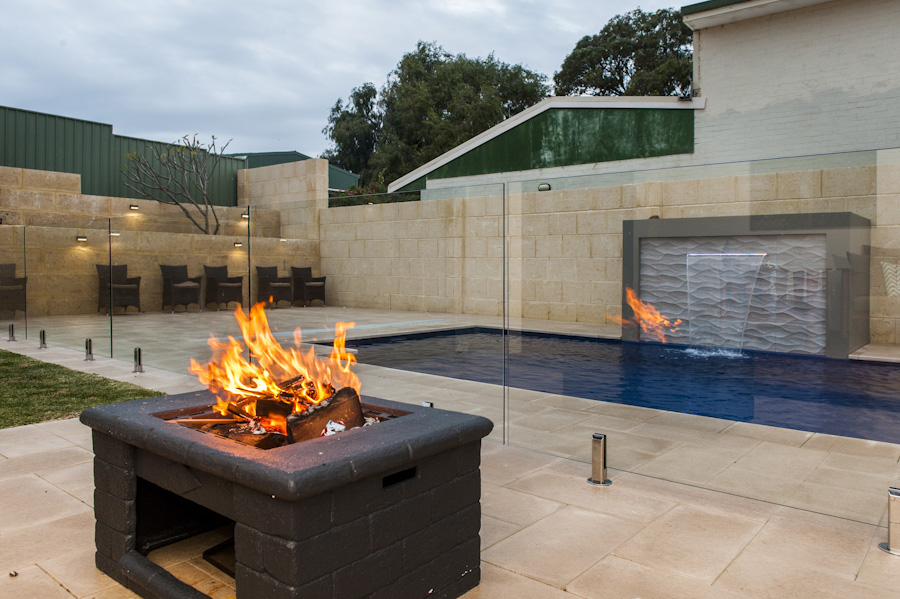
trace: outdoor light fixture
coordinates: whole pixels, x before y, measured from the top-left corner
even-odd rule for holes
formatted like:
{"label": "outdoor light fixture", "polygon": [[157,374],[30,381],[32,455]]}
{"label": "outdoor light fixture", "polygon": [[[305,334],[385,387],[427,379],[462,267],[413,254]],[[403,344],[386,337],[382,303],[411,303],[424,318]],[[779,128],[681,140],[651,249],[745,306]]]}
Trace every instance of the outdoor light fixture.
{"label": "outdoor light fixture", "polygon": [[84,235],[76,235],[76,238],[75,238],[77,242],[85,242],[87,241],[87,237]]}
{"label": "outdoor light fixture", "polygon": [[548,191],[551,189],[551,185],[548,183],[540,183],[538,186],[538,191]]}
{"label": "outdoor light fixture", "polygon": [[241,214],[241,218],[245,219],[249,219],[250,217],[249,211]]}
{"label": "outdoor light fixture", "polygon": [[243,246],[243,244],[241,241],[237,241],[235,242],[234,243],[234,247],[239,248]]}
{"label": "outdoor light fixture", "polygon": [[135,211],[139,210],[139,205],[135,204],[130,204],[129,207],[129,209]]}
{"label": "outdoor light fixture", "polygon": [[119,232],[112,232],[108,234],[112,237],[113,236],[117,237],[121,235],[120,234]]}

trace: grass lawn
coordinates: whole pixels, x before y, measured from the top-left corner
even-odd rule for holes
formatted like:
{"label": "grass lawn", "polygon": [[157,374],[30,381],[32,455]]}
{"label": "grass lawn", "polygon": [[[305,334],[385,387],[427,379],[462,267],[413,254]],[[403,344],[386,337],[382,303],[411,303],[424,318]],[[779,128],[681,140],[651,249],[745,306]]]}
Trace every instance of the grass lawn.
{"label": "grass lawn", "polygon": [[134,385],[104,378],[100,376],[71,370],[61,366],[43,362],[18,354],[0,350],[0,429],[52,420],[74,417],[87,407],[163,395],[163,393],[150,390]]}

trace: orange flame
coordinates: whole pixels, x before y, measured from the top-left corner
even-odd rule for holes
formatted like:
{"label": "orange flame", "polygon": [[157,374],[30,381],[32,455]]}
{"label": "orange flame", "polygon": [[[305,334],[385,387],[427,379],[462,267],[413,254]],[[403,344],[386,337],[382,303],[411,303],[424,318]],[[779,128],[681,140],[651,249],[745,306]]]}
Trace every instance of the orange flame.
{"label": "orange flame", "polygon": [[661,314],[654,306],[639,299],[632,288],[626,287],[626,301],[634,314],[633,319],[624,319],[620,316],[607,316],[614,322],[623,326],[639,326],[642,332],[651,336],[661,343],[667,343],[665,334],[677,332],[679,326],[682,322],[680,318],[672,322]]}
{"label": "orange flame", "polygon": [[[356,324],[337,322],[333,348],[328,360],[317,357],[313,346],[304,351],[300,349],[302,336],[299,328],[294,331],[295,347],[284,349],[274,337],[268,324],[263,303],[253,305],[248,315],[239,307],[235,313],[245,344],[257,362],[251,363],[244,358],[244,346],[230,335],[226,342],[211,336],[208,343],[214,352],[211,361],[204,366],[191,358],[190,371],[217,396],[218,403],[215,409],[223,415],[227,414],[229,406],[236,407],[249,416],[256,417],[255,399],[279,400],[291,404],[293,411],[304,411],[307,405],[320,403],[344,387],[352,387],[359,393],[361,385],[358,376],[350,370],[356,359],[345,350],[346,331]],[[258,419],[265,428],[284,431],[285,420],[272,417]]]}

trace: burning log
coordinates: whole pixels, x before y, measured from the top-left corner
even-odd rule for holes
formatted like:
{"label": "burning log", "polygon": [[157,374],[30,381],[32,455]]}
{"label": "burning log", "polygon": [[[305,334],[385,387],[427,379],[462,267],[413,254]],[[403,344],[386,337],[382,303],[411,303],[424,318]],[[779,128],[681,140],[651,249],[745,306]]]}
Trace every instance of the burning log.
{"label": "burning log", "polygon": [[363,426],[365,422],[358,393],[352,388],[346,386],[321,403],[310,405],[305,411],[291,413],[287,418],[287,435],[289,442],[294,443],[322,436],[329,422],[340,423],[347,429]]}

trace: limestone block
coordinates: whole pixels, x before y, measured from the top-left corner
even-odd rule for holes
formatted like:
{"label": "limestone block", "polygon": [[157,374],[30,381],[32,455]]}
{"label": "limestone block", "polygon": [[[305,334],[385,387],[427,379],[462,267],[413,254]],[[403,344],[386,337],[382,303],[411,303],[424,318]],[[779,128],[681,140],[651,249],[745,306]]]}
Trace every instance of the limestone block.
{"label": "limestone block", "polygon": [[609,281],[596,281],[591,284],[591,298],[592,302],[601,305],[620,304],[622,291],[621,282]]}
{"label": "limestone block", "polygon": [[893,344],[897,343],[897,325],[898,321],[892,318],[870,318],[870,343],[881,344]]}
{"label": "limestone block", "polygon": [[[900,194],[900,164],[879,164],[876,168],[876,173],[877,193],[882,194]],[[2,171],[0,171],[0,185],[2,185]]]}
{"label": "limestone block", "polygon": [[684,181],[669,181],[661,183],[661,199],[663,205],[683,205],[700,203],[704,199],[699,195],[698,180],[686,180]]}
{"label": "limestone block", "polygon": [[559,302],[563,301],[562,291],[563,289],[562,281],[556,280],[537,280],[535,283],[535,299],[540,302]]}
{"label": "limestone block", "polygon": [[604,187],[593,188],[589,190],[592,201],[590,209],[597,210],[618,209],[623,208],[622,201],[622,186],[608,186]]}
{"label": "limestone block", "polygon": [[697,193],[698,203],[706,204],[715,203],[730,203],[735,201],[735,177],[722,177],[710,179],[701,179],[697,180]]}
{"label": "limestone block", "polygon": [[622,197],[621,208],[626,209],[635,207],[637,203],[637,192],[636,185],[623,185],[621,188]]}
{"label": "limestone block", "polygon": [[565,280],[562,282],[563,286],[562,297],[567,302],[571,302],[575,304],[588,304],[591,300],[591,287],[583,282],[572,280]]}
{"label": "limestone block", "polygon": [[603,234],[590,236],[589,256],[596,258],[613,258],[622,256],[622,234]]}
{"label": "limestone block", "polygon": [[[803,200],[772,200],[770,201],[749,203],[746,207],[750,214],[756,215],[769,214],[789,214],[800,213]],[[731,214],[720,214],[724,216]]]}
{"label": "limestone block", "polygon": [[545,302],[538,302],[522,301],[522,314],[523,318],[527,318],[544,320],[548,320],[549,314],[550,304]]}
{"label": "limestone block", "polygon": [[562,236],[558,235],[551,235],[547,236],[535,237],[535,256],[538,258],[553,258],[562,256]]}
{"label": "limestone block", "polygon": [[24,183],[24,174],[23,169],[12,167],[0,166],[0,187],[4,187],[21,188]]}
{"label": "limestone block", "polygon": [[606,258],[581,258],[576,260],[576,280],[581,283],[606,280]]}
{"label": "limestone block", "polygon": [[179,234],[171,233],[143,232],[137,235],[136,250],[143,252],[152,252],[171,255],[176,259],[182,259],[176,264],[183,264],[183,258],[189,254],[193,245],[192,240],[194,235]]}
{"label": "limestone block", "polygon": [[405,221],[414,221],[420,217],[420,206],[421,202],[412,201],[406,202],[398,203],[398,219]]}
{"label": "limestone block", "polygon": [[577,214],[576,219],[576,231],[578,235],[592,235],[605,233],[607,228],[608,214],[614,211],[596,211],[594,212],[586,212]]}
{"label": "limestone block", "polygon": [[572,303],[551,303],[549,307],[549,319],[554,321],[575,322],[577,314],[576,308],[576,304]]}
{"label": "limestone block", "polygon": [[662,184],[658,182],[646,182],[635,185],[634,207],[660,206],[662,203]]}
{"label": "limestone block", "polygon": [[77,194],[81,192],[81,175],[77,174],[27,169],[23,169],[23,186],[27,189],[36,189],[60,191],[68,192]]}
{"label": "limestone block", "polygon": [[801,171],[777,173],[777,197],[780,199],[789,199],[821,197],[822,191],[822,170],[813,170],[811,171]]}
{"label": "limestone block", "polygon": [[7,210],[14,209],[18,209],[31,210],[45,212],[53,212],[55,208],[54,194],[46,191],[37,191],[20,189],[0,188],[0,206]]}
{"label": "limestone block", "polygon": [[878,223],[877,219],[878,215],[876,197],[870,196],[854,196],[847,198],[848,210],[870,220],[874,224]]}
{"label": "limestone block", "polygon": [[475,197],[473,198],[466,198],[464,205],[464,213],[465,217],[481,217],[486,215],[486,198],[482,197]]}
{"label": "limestone block", "polygon": [[578,303],[576,306],[576,322],[597,323],[601,323],[605,321],[605,312],[604,307],[593,303]]}
{"label": "limestone block", "polygon": [[876,178],[876,170],[874,166],[863,166],[822,170],[822,197],[838,197],[874,195],[877,191]]}
{"label": "limestone block", "polygon": [[560,214],[554,214],[550,215],[549,228],[549,233],[552,235],[572,235],[576,234],[577,228],[577,218],[575,213],[562,213]]}
{"label": "limestone block", "polygon": [[765,200],[774,200],[777,196],[777,178],[775,174],[758,174],[756,175],[747,175],[735,177],[735,201],[740,202],[755,202]]}

